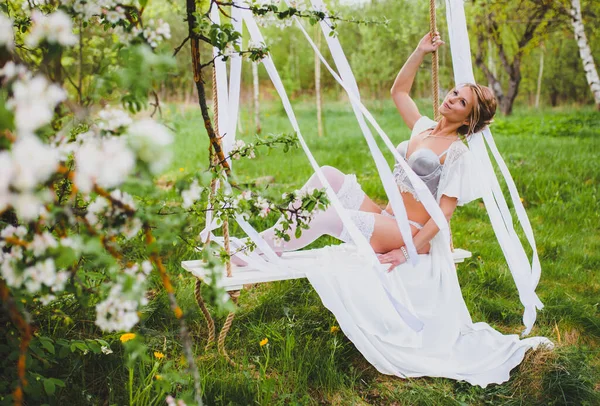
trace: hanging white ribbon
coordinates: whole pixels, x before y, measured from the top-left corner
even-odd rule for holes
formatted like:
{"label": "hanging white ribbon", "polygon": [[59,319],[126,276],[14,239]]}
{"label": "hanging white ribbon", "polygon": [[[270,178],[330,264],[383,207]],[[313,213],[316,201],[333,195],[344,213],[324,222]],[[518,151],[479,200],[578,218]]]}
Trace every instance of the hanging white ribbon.
{"label": "hanging white ribbon", "polygon": [[[478,171],[485,178],[483,199],[494,230],[518,289],[520,299],[525,308],[523,320],[526,329],[522,332],[523,336],[529,334],[536,318],[536,308],[541,310],[543,305],[535,292],[541,273],[541,269],[532,228],[513,179],[504,161],[497,148],[489,128],[485,128],[482,133],[474,134],[469,140],[470,148],[478,159],[476,163],[480,167]],[[463,0],[446,0],[446,9],[452,58],[456,83],[475,83],[471,59],[470,44],[467,29]],[[520,223],[534,253],[531,266],[528,257],[514,228],[511,214],[501,189],[485,145],[484,138],[489,146],[507,184]]]}

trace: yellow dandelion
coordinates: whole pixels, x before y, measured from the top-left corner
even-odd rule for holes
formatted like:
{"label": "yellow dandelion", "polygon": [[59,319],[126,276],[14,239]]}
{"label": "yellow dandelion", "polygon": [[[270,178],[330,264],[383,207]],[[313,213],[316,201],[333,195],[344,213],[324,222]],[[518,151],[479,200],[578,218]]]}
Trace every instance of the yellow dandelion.
{"label": "yellow dandelion", "polygon": [[120,336],[120,340],[123,344],[124,343],[131,340],[135,338],[135,334],[133,333],[126,333]]}
{"label": "yellow dandelion", "polygon": [[525,200],[521,197],[520,196],[520,201],[522,202]]}
{"label": "yellow dandelion", "polygon": [[157,351],[154,352],[154,357],[158,359],[163,359],[165,355],[161,352]]}
{"label": "yellow dandelion", "polygon": [[268,342],[268,338],[264,338],[264,339],[260,341],[260,345],[261,347],[267,344]]}
{"label": "yellow dandelion", "polygon": [[334,333],[340,330],[341,329],[337,326],[331,326],[330,331],[330,333]]}
{"label": "yellow dandelion", "polygon": [[182,168],[181,166],[179,169],[180,172],[183,172],[184,170],[183,166]]}
{"label": "yellow dandelion", "polygon": [[162,378],[162,376],[158,374],[153,377],[157,380],[161,380]]}

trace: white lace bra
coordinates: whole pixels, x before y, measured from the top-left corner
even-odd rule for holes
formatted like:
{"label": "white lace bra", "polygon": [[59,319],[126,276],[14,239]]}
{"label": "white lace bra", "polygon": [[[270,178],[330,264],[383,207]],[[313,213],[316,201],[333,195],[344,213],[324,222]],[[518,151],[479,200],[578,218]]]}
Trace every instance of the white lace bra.
{"label": "white lace bra", "polygon": [[[438,187],[443,173],[443,169],[449,161],[453,161],[456,155],[461,154],[448,154],[443,164],[440,161],[443,156],[451,150],[455,150],[460,144],[464,146],[460,140],[453,142],[447,150],[438,155],[429,148],[422,147],[412,152],[407,161],[406,157],[409,140],[405,140],[398,145],[397,150],[411,168],[422,180],[427,186],[435,198],[437,195]],[[393,173],[397,184],[401,192],[411,192],[417,202],[419,200],[407,174],[398,162],[394,168]],[[428,128],[418,129],[414,127],[413,132],[420,130],[419,133]],[[435,122],[429,119],[430,123],[435,123]]]}

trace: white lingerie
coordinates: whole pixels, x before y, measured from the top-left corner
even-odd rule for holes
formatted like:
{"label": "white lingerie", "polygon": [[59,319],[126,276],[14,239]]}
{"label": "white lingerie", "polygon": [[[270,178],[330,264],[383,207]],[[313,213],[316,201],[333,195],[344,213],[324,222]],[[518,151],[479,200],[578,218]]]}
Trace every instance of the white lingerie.
{"label": "white lingerie", "polygon": [[[417,174],[430,190],[433,196],[436,196],[444,171],[444,167],[452,165],[468,148],[459,140],[454,141],[447,150],[438,155],[428,148],[420,148],[412,152],[407,160],[406,156],[410,140],[404,140],[397,146],[397,150],[413,170]],[[399,188],[401,192],[410,192],[416,201],[420,201],[405,171],[401,165],[397,163],[394,168],[393,173]],[[423,115],[415,124],[411,134],[411,138],[429,128],[434,128],[437,123]],[[443,164],[441,163],[441,159],[447,152],[448,154]]]}

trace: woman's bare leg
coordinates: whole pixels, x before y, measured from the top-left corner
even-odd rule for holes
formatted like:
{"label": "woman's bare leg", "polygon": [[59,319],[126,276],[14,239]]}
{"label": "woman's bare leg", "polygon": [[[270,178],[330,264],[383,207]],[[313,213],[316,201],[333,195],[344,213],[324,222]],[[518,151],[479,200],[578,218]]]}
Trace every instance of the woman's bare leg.
{"label": "woman's bare leg", "polygon": [[[370,240],[370,243],[376,253],[386,253],[395,249],[397,249],[404,245],[404,241],[402,235],[401,235],[395,218],[379,214],[374,214],[375,218],[375,223],[373,233]],[[411,234],[413,237],[420,231],[415,225],[410,225],[411,229]]]}

